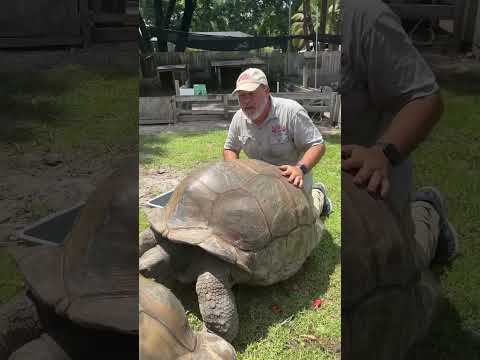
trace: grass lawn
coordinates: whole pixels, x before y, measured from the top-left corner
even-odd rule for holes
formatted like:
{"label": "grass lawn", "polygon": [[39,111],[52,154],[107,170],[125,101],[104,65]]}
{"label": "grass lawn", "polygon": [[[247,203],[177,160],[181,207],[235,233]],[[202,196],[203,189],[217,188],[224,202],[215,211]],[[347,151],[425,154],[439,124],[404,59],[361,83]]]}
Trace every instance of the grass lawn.
{"label": "grass lawn", "polygon": [[[63,68],[23,73],[0,73],[0,119],[2,119],[2,130],[0,134],[0,146],[9,149],[17,149],[19,158],[31,154],[40,154],[50,151],[62,154],[73,151],[83,154],[108,154],[118,147],[136,143],[138,131],[138,80],[135,71],[129,73],[115,68],[96,68],[69,65]],[[22,277],[16,272],[15,264],[5,250],[0,248],[0,303],[6,301],[23,287]]]}
{"label": "grass lawn", "polygon": [[0,73],[0,80],[2,84],[0,91],[0,107],[4,118],[9,120],[3,122],[4,128],[0,136],[0,141],[19,144],[23,147],[48,146],[51,151],[68,151],[75,148],[102,147],[110,147],[120,145],[125,142],[131,142],[138,133],[138,80],[136,74],[111,67],[109,69],[84,67],[79,65],[69,65],[62,68],[28,73]]}
{"label": "grass lawn", "polygon": [[[334,359],[338,357],[336,351],[340,346],[341,331],[340,320],[340,190],[340,152],[339,137],[328,137],[327,142],[327,153],[320,163],[314,170],[314,179],[325,183],[334,204],[334,212],[326,221],[326,234],[300,272],[287,281],[268,287],[258,287],[238,286],[235,290],[240,319],[240,333],[233,343],[238,353],[239,359]],[[189,133],[140,137],[140,161],[142,165],[149,167],[175,168],[185,170],[192,169],[205,162],[221,159],[226,130],[195,134]],[[200,328],[201,320],[193,287],[173,289],[182,300],[188,312],[189,319],[194,328]],[[140,231],[147,227],[146,215],[140,210]],[[312,308],[312,301],[317,298],[323,299],[323,303],[319,309]]]}
{"label": "grass lawn", "polygon": [[415,159],[416,165],[415,169],[417,185],[436,185],[446,194],[450,220],[455,226],[459,234],[461,256],[456,259],[450,267],[436,269],[440,276],[444,296],[438,317],[433,324],[431,334],[420,346],[420,358],[451,359],[480,359],[480,272],[480,244],[478,240],[480,233],[480,208],[479,204],[480,194],[480,72],[471,72],[445,80],[441,82],[445,104],[445,111],[442,121],[427,142],[416,151]]}

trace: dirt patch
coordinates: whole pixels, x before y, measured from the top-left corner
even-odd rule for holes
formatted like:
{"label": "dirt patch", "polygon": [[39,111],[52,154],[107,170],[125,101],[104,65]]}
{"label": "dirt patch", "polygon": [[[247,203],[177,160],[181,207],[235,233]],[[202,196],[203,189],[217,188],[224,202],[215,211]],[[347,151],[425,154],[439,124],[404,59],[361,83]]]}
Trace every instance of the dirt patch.
{"label": "dirt patch", "polygon": [[17,240],[15,232],[44,217],[73,206],[86,200],[98,183],[114,169],[118,160],[125,155],[118,154],[112,155],[107,153],[101,154],[97,152],[88,153],[82,152],[56,153],[46,152],[39,149],[33,149],[29,152],[21,153],[12,145],[1,145],[0,168],[0,199],[2,206],[0,213],[0,244],[8,244]]}
{"label": "dirt patch", "polygon": [[444,53],[437,49],[432,49],[430,50],[423,50],[422,55],[431,67],[440,81],[447,81],[460,79],[464,76],[468,76],[472,73],[476,74],[480,74],[480,62],[474,57],[472,53]]}
{"label": "dirt patch", "polygon": [[[195,122],[183,122],[171,124],[155,125],[143,125],[139,127],[139,135],[155,135],[163,133],[192,132],[203,132],[215,130],[228,130],[231,121],[199,121]],[[339,135],[341,131],[340,128],[326,126],[322,124],[318,124],[317,127],[325,137],[332,135]]]}
{"label": "dirt patch", "polygon": [[180,171],[169,168],[162,168],[156,169],[146,168],[141,166],[139,172],[139,206],[144,207],[149,200],[163,193],[175,188],[186,175],[186,174]]}
{"label": "dirt patch", "polygon": [[164,133],[191,132],[203,132],[215,130],[227,130],[230,123],[226,121],[199,121],[195,122],[187,122],[171,124],[153,125],[143,125],[139,127],[139,135],[154,135]]}

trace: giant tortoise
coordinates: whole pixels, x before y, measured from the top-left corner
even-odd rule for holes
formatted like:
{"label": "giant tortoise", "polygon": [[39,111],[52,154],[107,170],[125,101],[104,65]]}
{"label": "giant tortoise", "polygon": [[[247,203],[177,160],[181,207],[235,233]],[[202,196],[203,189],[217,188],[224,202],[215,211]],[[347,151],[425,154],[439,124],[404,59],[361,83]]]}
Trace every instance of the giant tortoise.
{"label": "giant tortoise", "polygon": [[152,280],[147,279],[140,275],[139,280],[139,360],[175,360],[179,359],[206,360],[236,360],[235,350],[230,344],[219,336],[206,331],[198,332],[193,332],[188,324],[184,309],[179,301],[168,288]]}
{"label": "giant tortoise", "polygon": [[181,282],[195,282],[201,315],[207,328],[230,341],[235,337],[238,331],[238,316],[232,286],[238,283],[253,285],[269,285],[286,279],[297,272],[320,240],[323,229],[322,223],[314,214],[310,195],[290,184],[275,166],[256,160],[217,161],[194,171],[179,184],[166,207],[147,210],[150,226],[140,237],[140,271],[148,277],[153,277],[160,281],[169,274]]}
{"label": "giant tortoise", "polygon": [[387,200],[375,198],[364,189],[354,184],[352,174],[342,173],[342,359],[404,359],[409,349],[417,341],[425,335],[433,317],[438,293],[438,283],[429,269],[422,268],[421,261],[416,260],[421,253],[413,235],[413,224],[409,214],[398,214]]}
{"label": "giant tortoise", "polygon": [[[95,358],[94,354],[88,355],[82,352],[94,346],[93,334],[105,340],[113,334],[119,338],[110,349],[102,348],[105,354],[117,357],[118,352],[125,354],[126,349],[132,350],[132,354],[137,353],[138,329],[138,213],[134,210],[138,200],[138,165],[136,159],[128,159],[121,163],[121,168],[115,171],[96,187],[77,217],[73,227],[61,246],[46,245],[20,248],[13,251],[19,270],[23,273],[28,290],[0,308],[0,358],[4,359],[13,352],[12,359],[38,359]],[[75,346],[75,341],[84,339],[83,344]],[[62,329],[63,323],[73,326]]]}

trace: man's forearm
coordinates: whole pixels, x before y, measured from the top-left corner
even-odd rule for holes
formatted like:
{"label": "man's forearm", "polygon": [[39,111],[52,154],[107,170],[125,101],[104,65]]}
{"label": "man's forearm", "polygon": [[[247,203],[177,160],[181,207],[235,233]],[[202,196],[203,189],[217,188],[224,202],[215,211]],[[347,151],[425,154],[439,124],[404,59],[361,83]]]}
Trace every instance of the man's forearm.
{"label": "man's forearm", "polygon": [[239,154],[234,151],[229,149],[224,149],[224,154],[223,152],[224,160],[235,160],[239,158]]}
{"label": "man's forearm", "polygon": [[320,145],[315,145],[309,148],[304,154],[302,158],[299,162],[300,163],[305,165],[309,170],[313,168],[320,160],[324,154],[326,150],[326,145],[324,144],[318,144]]}
{"label": "man's forearm", "polygon": [[440,95],[436,94],[423,98],[417,99],[405,105],[392,121],[390,126],[379,140],[383,142],[394,143],[402,155],[407,156],[418,145],[425,139],[439,120],[443,112],[443,102]]}

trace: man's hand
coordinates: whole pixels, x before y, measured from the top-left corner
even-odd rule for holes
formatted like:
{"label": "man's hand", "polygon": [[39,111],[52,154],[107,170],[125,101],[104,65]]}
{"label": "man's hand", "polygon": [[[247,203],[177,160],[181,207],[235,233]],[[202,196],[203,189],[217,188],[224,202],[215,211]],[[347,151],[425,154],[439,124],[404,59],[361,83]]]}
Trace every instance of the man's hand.
{"label": "man's hand", "polygon": [[286,165],[282,165],[278,167],[280,169],[283,176],[288,178],[288,181],[298,188],[302,188],[303,186],[303,179],[304,175],[302,171],[298,166]]}
{"label": "man's hand", "polygon": [[386,197],[390,188],[389,175],[390,163],[379,146],[374,146],[369,148],[357,145],[344,145],[341,150],[342,154],[342,169],[348,171],[355,173],[354,182],[358,185],[366,184],[368,191],[372,193],[380,193],[382,199]]}
{"label": "man's hand", "polygon": [[239,154],[236,152],[232,150],[228,149],[224,149],[224,154],[223,152],[224,158],[224,160],[235,160],[239,159]]}

